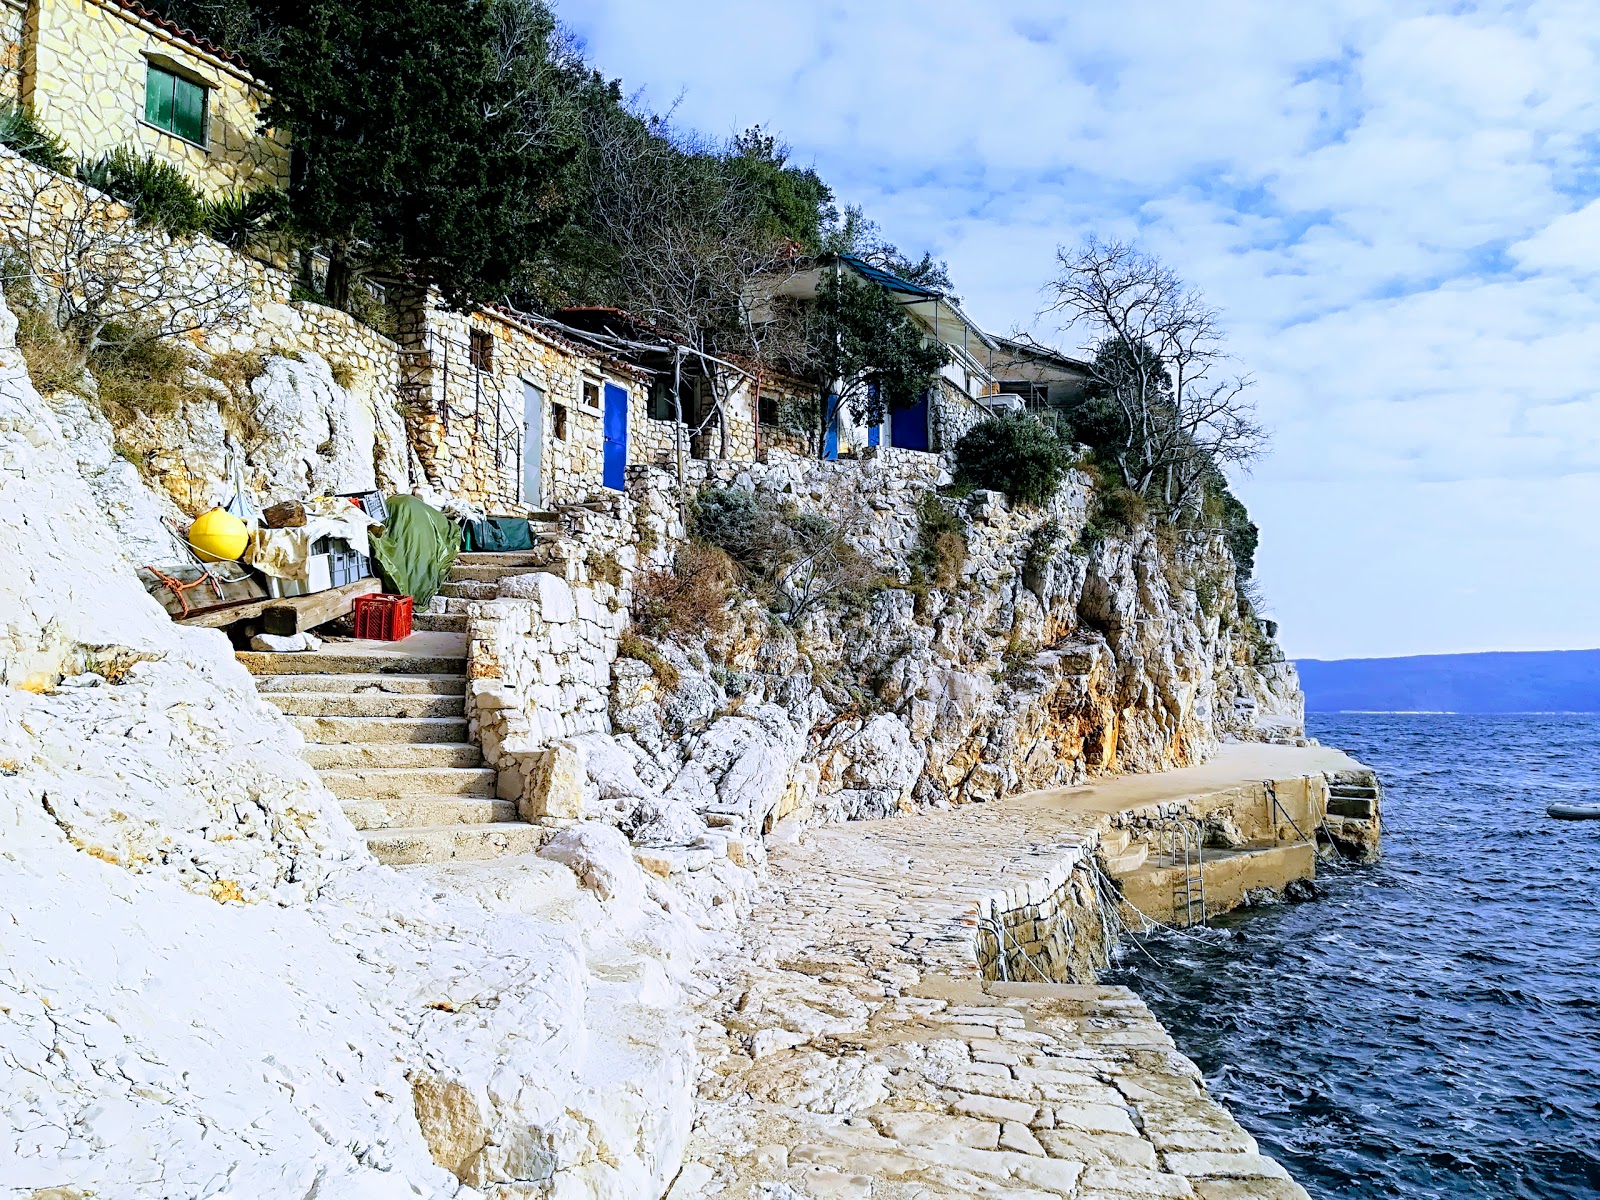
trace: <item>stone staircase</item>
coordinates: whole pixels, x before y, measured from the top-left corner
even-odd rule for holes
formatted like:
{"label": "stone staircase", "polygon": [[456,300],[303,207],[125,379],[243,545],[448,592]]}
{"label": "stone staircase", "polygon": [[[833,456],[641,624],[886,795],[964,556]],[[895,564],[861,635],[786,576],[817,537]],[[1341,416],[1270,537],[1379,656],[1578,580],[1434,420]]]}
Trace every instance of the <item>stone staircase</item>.
{"label": "stone staircase", "polygon": [[485,765],[479,747],[470,742],[465,710],[466,639],[434,632],[407,641],[444,643],[427,649],[344,650],[333,642],[322,652],[293,654],[243,653],[238,656],[255,678],[260,694],[292,719],[308,743],[305,756],[336,796],[378,860],[393,865],[489,858],[537,850],[544,830],[519,820],[514,802],[496,798],[496,771]]}
{"label": "stone staircase", "polygon": [[560,554],[561,528],[559,515],[553,512],[534,513],[529,518],[535,547],[528,551],[504,553],[484,552],[464,552],[459,555],[439,593],[427,610],[414,615],[413,629],[420,632],[466,632],[466,608],[472,601],[496,598],[498,581],[506,577],[554,567]]}

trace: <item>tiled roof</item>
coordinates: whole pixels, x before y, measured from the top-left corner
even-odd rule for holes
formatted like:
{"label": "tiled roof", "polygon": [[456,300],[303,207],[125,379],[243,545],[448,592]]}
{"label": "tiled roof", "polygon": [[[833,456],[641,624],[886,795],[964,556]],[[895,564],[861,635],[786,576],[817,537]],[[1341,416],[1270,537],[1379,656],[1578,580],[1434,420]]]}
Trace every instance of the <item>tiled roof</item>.
{"label": "tiled roof", "polygon": [[230,64],[248,73],[250,69],[248,62],[240,55],[216,45],[207,39],[134,0],[109,0],[113,6],[139,19],[154,25],[179,40],[186,42],[210,56]]}

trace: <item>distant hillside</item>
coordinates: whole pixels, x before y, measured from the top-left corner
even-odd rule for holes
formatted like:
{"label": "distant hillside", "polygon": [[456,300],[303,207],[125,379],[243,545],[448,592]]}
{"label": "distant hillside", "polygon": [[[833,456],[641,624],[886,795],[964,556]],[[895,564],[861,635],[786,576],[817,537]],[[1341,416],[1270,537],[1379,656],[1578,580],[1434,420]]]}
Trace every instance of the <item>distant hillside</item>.
{"label": "distant hillside", "polygon": [[1309,711],[1443,711],[1469,713],[1545,712],[1600,712],[1600,653],[1600,649],[1544,652],[1500,652],[1422,656],[1384,659],[1301,660],[1297,662]]}

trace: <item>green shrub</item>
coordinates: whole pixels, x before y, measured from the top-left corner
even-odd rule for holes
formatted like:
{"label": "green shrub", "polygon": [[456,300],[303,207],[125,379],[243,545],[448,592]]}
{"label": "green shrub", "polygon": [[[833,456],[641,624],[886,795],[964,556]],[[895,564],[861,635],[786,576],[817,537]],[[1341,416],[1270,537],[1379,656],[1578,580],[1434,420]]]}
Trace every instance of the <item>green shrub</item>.
{"label": "green shrub", "polygon": [[0,103],[0,143],[31,162],[62,174],[71,174],[73,170],[73,159],[62,139],[39,123],[29,107],[13,102]]}
{"label": "green shrub", "polygon": [[126,205],[140,227],[157,227],[176,237],[188,237],[200,231],[205,223],[203,201],[196,187],[182,170],[152,154],[140,155],[126,147],[119,147],[92,160],[84,160],[77,168],[78,178],[87,185],[99,189]]}
{"label": "green shrub", "polygon": [[1038,526],[1031,535],[1023,566],[1025,575],[1037,576],[1067,544],[1066,532],[1057,520],[1050,519]]}
{"label": "green shrub", "polygon": [[988,417],[976,423],[956,442],[957,477],[975,488],[999,490],[1017,504],[1044,504],[1054,496],[1072,465],[1071,452],[1051,431],[1023,414]]}
{"label": "green shrub", "polygon": [[757,565],[750,561],[762,540],[769,513],[750,490],[737,487],[707,487],[695,499],[691,514],[694,535],[721,548],[742,565],[753,567]]}

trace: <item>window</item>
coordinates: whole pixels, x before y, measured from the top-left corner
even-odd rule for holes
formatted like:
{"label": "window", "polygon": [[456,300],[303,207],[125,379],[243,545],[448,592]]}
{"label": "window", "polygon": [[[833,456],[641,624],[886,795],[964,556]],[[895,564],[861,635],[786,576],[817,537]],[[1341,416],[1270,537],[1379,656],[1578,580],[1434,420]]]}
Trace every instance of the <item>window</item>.
{"label": "window", "polygon": [[474,328],[469,331],[469,354],[472,367],[479,372],[492,372],[494,363],[494,340],[492,334],[488,331]]}
{"label": "window", "polygon": [[779,426],[780,399],[777,395],[763,394],[759,396],[758,407],[758,424],[766,426]]}
{"label": "window", "polygon": [[567,439],[567,407],[560,404],[552,404],[552,432],[555,439],[563,441]]}
{"label": "window", "polygon": [[581,406],[590,410],[599,410],[601,397],[601,386],[599,382],[586,379],[581,383]]}
{"label": "window", "polygon": [[203,147],[206,141],[207,93],[206,87],[149,62],[147,74],[144,119],[147,123]]}

